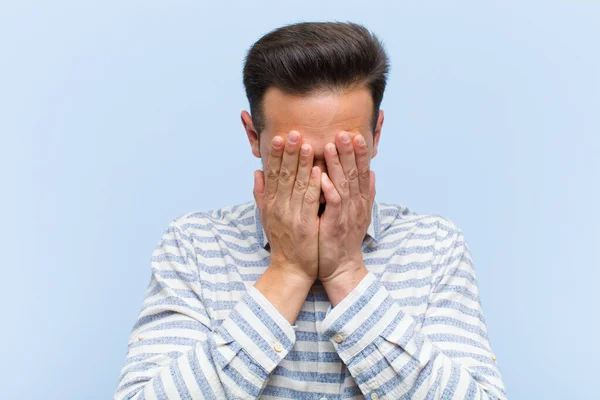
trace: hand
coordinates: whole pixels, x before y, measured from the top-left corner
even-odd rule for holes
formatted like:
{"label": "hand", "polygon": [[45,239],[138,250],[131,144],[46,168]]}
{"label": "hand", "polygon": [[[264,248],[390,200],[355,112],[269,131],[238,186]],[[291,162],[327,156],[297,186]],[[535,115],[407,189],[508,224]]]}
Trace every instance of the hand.
{"label": "hand", "polygon": [[375,175],[370,169],[368,155],[368,148],[363,136],[358,134],[352,138],[345,132],[340,132],[335,138],[336,143],[328,143],[325,147],[325,156],[328,172],[321,175],[321,185],[327,204],[319,225],[319,279],[325,284],[335,280],[347,273],[351,273],[364,268],[361,247],[364,237],[371,222],[372,209],[375,195]]}
{"label": "hand", "polygon": [[308,143],[300,146],[301,136],[297,131],[289,132],[285,145],[282,137],[276,136],[272,139],[269,159],[266,168],[266,181],[263,171],[257,170],[254,174],[254,197],[258,205],[261,221],[271,248],[271,267],[293,275],[304,281],[314,282],[318,275],[318,239],[319,223],[318,212],[321,187],[321,172],[319,167],[313,167],[314,151]]}

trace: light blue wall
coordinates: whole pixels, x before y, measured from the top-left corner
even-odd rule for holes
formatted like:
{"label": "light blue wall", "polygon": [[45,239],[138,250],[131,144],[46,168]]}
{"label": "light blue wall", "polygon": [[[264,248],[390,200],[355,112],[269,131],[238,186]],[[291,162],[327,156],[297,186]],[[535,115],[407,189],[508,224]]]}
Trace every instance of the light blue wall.
{"label": "light blue wall", "polygon": [[600,3],[596,1],[482,2],[315,1],[225,2],[180,1],[2,1],[0,7],[0,144],[2,246],[1,399],[104,399],[112,397],[126,350],[126,343],[149,280],[150,255],[169,220],[191,210],[207,210],[251,200],[253,170],[260,167],[259,160],[252,157],[238,116],[247,105],[241,80],[242,61],[248,47],[264,33],[284,24],[305,20],[348,20],[363,23],[382,38],[391,57],[392,69],[382,108],[386,111],[380,151],[372,166],[378,175],[378,201],[402,203],[418,212],[438,213],[452,219],[463,229],[473,254],[490,337],[511,399],[591,399],[598,381],[600,349],[598,298],[599,262],[600,37]]}

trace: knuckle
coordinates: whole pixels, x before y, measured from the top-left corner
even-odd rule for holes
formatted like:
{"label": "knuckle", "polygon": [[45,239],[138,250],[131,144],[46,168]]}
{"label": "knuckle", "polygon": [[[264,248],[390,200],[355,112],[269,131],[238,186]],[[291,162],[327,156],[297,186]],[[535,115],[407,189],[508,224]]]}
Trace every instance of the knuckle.
{"label": "knuckle", "polygon": [[292,176],[292,175],[291,171],[287,168],[282,167],[279,172],[279,177],[281,180],[286,182],[290,180]]}
{"label": "knuckle", "polygon": [[298,228],[298,233],[303,237],[305,237],[309,235],[310,231],[310,225],[308,220],[305,215],[301,215],[300,218]]}
{"label": "knuckle", "polygon": [[359,170],[359,177],[363,179],[371,178],[370,177],[370,168],[367,166],[363,167]]}
{"label": "knuckle", "polygon": [[309,205],[315,204],[319,199],[320,196],[318,196],[314,193],[312,192],[308,192],[305,194],[304,201],[305,203]]}
{"label": "knuckle", "polygon": [[346,227],[345,223],[343,219],[336,219],[332,224],[331,230],[337,235],[343,235],[346,231]]}
{"label": "knuckle", "polygon": [[348,189],[349,185],[349,180],[347,179],[342,179],[339,184],[341,189],[345,191]]}
{"label": "knuckle", "polygon": [[277,219],[282,219],[285,213],[283,207],[279,204],[274,204],[272,211],[273,212],[273,216]]}
{"label": "knuckle", "polygon": [[266,174],[268,180],[274,180],[278,179],[278,176],[279,174],[277,170],[272,168],[268,168]]}
{"label": "knuckle", "polygon": [[357,179],[358,175],[358,170],[356,167],[352,167],[348,173],[347,176],[349,181],[354,181]]}
{"label": "knuckle", "polygon": [[307,187],[307,183],[303,181],[299,180],[296,180],[294,186],[294,190],[295,190],[299,192],[305,191]]}
{"label": "knuckle", "polygon": [[302,223],[299,227],[298,232],[300,236],[300,237],[304,238],[308,236],[309,232],[309,230],[307,226],[303,224]]}

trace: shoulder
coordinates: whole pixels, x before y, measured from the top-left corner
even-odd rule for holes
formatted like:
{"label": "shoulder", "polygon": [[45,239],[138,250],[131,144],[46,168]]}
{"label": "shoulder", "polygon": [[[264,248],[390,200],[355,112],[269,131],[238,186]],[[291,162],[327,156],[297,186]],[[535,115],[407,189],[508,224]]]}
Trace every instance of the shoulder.
{"label": "shoulder", "polygon": [[397,246],[412,248],[420,254],[429,254],[433,262],[438,262],[446,254],[466,242],[461,230],[453,220],[445,216],[433,213],[418,213],[401,204],[391,203],[379,203],[380,233],[381,243],[393,243]]}
{"label": "shoulder", "polygon": [[430,213],[419,213],[402,204],[396,203],[392,203],[378,202],[381,228],[382,233],[393,232],[399,230],[409,230],[416,233],[433,233],[437,236],[451,236],[460,233],[460,228],[449,218],[438,214]]}
{"label": "shoulder", "polygon": [[175,218],[170,222],[169,227],[177,229],[184,234],[194,236],[211,234],[217,234],[220,232],[233,232],[251,230],[255,220],[255,204],[253,200],[248,202],[232,205],[205,211],[197,210],[190,211],[180,215]]}
{"label": "shoulder", "polygon": [[427,253],[433,266],[433,273],[441,266],[451,259],[463,257],[463,253],[469,250],[462,231],[453,220],[440,214],[428,213],[418,213],[401,204],[379,203],[379,213],[381,221],[381,232],[384,242],[391,243],[406,247],[422,255]]}

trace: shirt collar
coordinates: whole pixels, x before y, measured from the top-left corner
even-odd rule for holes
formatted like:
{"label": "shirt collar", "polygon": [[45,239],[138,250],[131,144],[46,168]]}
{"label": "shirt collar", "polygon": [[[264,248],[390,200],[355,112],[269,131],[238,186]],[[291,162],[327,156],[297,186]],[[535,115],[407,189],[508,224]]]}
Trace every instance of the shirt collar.
{"label": "shirt collar", "polygon": [[[370,241],[375,244],[379,241],[381,237],[380,208],[378,203],[375,199],[372,211],[372,215],[371,222],[367,230],[366,234],[365,239]],[[261,247],[264,248],[268,245],[268,241],[260,220],[259,211],[256,203],[254,200],[255,231],[257,240]]]}

